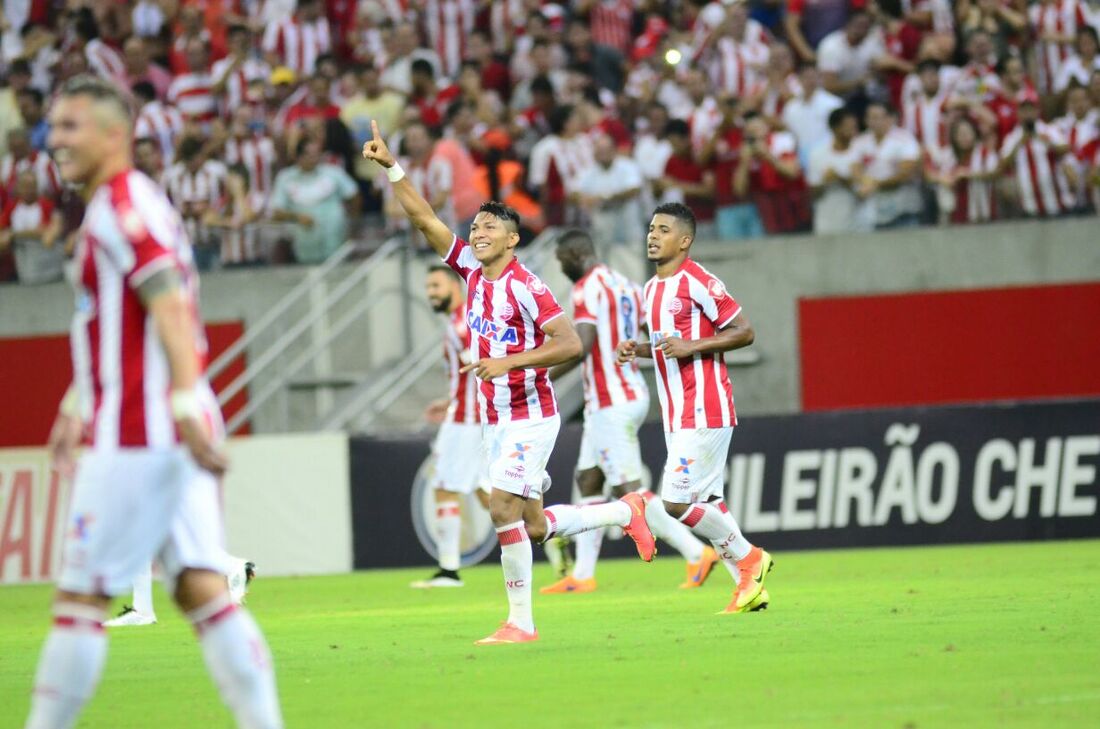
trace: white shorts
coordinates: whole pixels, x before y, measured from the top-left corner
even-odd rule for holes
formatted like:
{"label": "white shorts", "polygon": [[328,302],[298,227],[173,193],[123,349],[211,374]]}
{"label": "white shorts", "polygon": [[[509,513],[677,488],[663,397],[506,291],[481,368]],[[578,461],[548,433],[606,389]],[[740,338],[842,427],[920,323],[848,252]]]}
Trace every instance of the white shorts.
{"label": "white shorts", "polygon": [[585,413],[582,438],[576,469],[581,471],[597,467],[603,472],[607,486],[613,487],[640,480],[643,472],[643,468],[638,437],[638,431],[649,409],[649,398],[643,398],[632,402],[608,407]]}
{"label": "white shorts", "polygon": [[549,418],[517,421],[483,426],[483,450],[485,466],[485,481],[492,487],[526,498],[539,498],[549,487],[549,478],[546,472],[546,466],[553,449],[560,427],[560,417],[556,415]]}
{"label": "white shorts", "polygon": [[663,500],[672,503],[684,504],[705,501],[712,497],[724,498],[724,485],[728,453],[733,427],[721,428],[691,429],[665,433],[666,446],[668,455],[663,475],[660,495]]}
{"label": "white shorts", "polygon": [[136,577],[155,559],[160,562],[166,586],[174,593],[176,577],[186,568],[205,569],[225,574],[230,567],[224,547],[224,529],[216,478],[198,467],[181,446],[170,450],[128,449],[88,451],[81,457],[74,482],[58,586],[62,590],[83,594],[102,594],[113,596],[129,592]]}
{"label": "white shorts", "polygon": [[445,422],[441,425],[433,446],[433,452],[435,456],[435,468],[432,483],[432,488],[460,494],[472,494],[480,485],[487,491],[489,486],[483,482],[482,447],[482,425],[476,424]]}

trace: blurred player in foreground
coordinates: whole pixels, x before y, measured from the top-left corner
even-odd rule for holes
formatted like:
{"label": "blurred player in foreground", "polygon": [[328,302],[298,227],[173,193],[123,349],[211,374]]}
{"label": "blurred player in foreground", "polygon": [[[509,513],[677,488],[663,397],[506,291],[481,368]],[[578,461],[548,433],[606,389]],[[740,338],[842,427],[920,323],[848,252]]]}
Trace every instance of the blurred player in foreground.
{"label": "blurred player in foreground", "polygon": [[[549,374],[552,382],[583,362],[585,408],[584,427],[576,471],[576,480],[582,504],[606,503],[609,489],[616,498],[637,490],[647,501],[646,520],[654,536],[672,544],[687,560],[687,577],[681,588],[701,587],[718,559],[714,550],[697,540],[686,526],[669,516],[652,493],[642,489],[642,463],[638,431],[649,409],[649,390],[636,362],[618,364],[615,351],[621,341],[638,337],[642,307],[640,287],[597,260],[593,239],[581,230],[566,231],[557,244],[557,258],[565,275],[575,284],[572,291],[573,317],[583,348],[584,358],[555,366]],[[543,593],[589,592],[596,589],[595,568],[606,529],[595,529],[576,536],[576,561],[572,573],[539,591]]]}
{"label": "blurred player in foreground", "polygon": [[363,155],[385,168],[398,202],[432,248],[467,282],[467,322],[476,337],[470,351],[474,361],[461,369],[478,377],[485,464],[491,486],[490,512],[501,546],[501,558],[510,610],[508,619],[496,632],[476,643],[480,645],[537,641],[531,606],[532,566],[531,538],[541,541],[556,534],[567,536],[610,525],[620,525],[635,541],[642,560],[651,561],[656,547],[645,520],[645,500],[635,493],[609,504],[542,508],[541,496],[550,484],[545,468],[560,428],[560,417],[546,368],[580,357],[582,344],[573,326],[544,283],[516,260],[513,252],[519,241],[519,218],[513,209],[496,202],[483,203],[471,226],[469,243],[448,229],[414,187],[381,138],[376,122],[372,122],[373,138],[364,144]]}
{"label": "blurred player in foreground", "polygon": [[[228,465],[213,441],[223,429],[217,403],[202,373],[205,344],[197,312],[198,283],[190,247],[179,216],[158,186],[131,166],[132,117],[127,99],[111,83],[89,76],[75,76],[63,84],[51,110],[49,144],[64,181],[82,186],[88,203],[75,254],[77,301],[72,328],[73,382],[60,407],[48,441],[56,469],[74,480],[51,632],[41,653],[27,728],[52,729],[73,726],[84,703],[93,695],[106,659],[107,640],[103,625],[111,597],[130,589],[135,577],[155,558],[161,563],[169,591],[195,628],[210,674],[240,726],[265,729],[283,726],[271,657],[262,633],[249,613],[231,602],[225,581],[226,561],[216,479]],[[89,438],[77,464],[73,456],[87,422]]]}
{"label": "blurred player in foreground", "polygon": [[[152,594],[152,586],[153,582],[152,565],[148,565],[135,579],[132,592],[132,603],[125,605],[119,615],[104,623],[104,627],[127,627],[151,625],[157,623]],[[231,600],[236,604],[243,604],[249,586],[255,575],[255,566],[253,562],[235,557],[228,557],[229,572],[225,576]]]}
{"label": "blurred player in foreground", "polygon": [[737,421],[724,353],[753,344],[755,331],[722,282],[688,256],[697,229],[693,212],[681,203],[668,203],[655,208],[647,237],[647,255],[656,265],[656,274],[644,287],[644,303],[649,341],[625,340],[618,345],[618,361],[625,365],[640,356],[654,358],[668,454],[660,491],[667,512],[689,526],[697,536],[710,541],[733,577],[736,587],[731,601],[723,613],[738,613],[761,609],[769,599],[763,584],[773,562],[769,553],[748,543],[725,503],[724,477],[732,433]]}
{"label": "blurred player in foreground", "polygon": [[436,506],[435,537],[438,556],[439,570],[430,578],[411,583],[413,588],[460,587],[464,585],[458,573],[461,560],[461,496],[476,491],[479,500],[486,509],[489,502],[488,484],[481,481],[481,447],[482,435],[477,406],[477,379],[461,369],[470,362],[471,333],[466,321],[466,298],[462,280],[455,271],[442,263],[429,268],[426,284],[427,297],[433,310],[448,315],[448,324],[444,338],[444,358],[449,385],[449,397],[433,403],[428,410],[428,419],[441,423],[433,448],[435,459],[435,479],[434,486]]}

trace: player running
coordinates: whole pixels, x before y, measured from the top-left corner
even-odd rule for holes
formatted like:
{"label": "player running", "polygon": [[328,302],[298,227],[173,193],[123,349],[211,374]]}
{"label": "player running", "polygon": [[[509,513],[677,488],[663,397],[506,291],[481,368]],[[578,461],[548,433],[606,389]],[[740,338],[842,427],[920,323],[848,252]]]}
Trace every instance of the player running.
{"label": "player running", "polygon": [[[692,588],[702,586],[718,559],[716,552],[696,539],[685,525],[670,517],[652,493],[641,488],[642,462],[637,432],[649,409],[649,390],[636,362],[616,364],[616,349],[620,341],[636,338],[639,332],[642,309],[641,289],[621,274],[598,262],[592,238],[581,230],[571,230],[562,235],[557,244],[557,258],[565,275],[575,283],[572,292],[574,322],[582,342],[585,409],[584,426],[575,476],[582,504],[598,504],[607,502],[606,486],[616,498],[637,490],[647,501],[646,520],[655,537],[671,543],[687,560],[687,578],[679,587]],[[576,560],[572,573],[539,591],[543,593],[589,592],[596,589],[595,569],[605,529],[595,529],[576,536]],[[552,381],[574,368],[581,360],[574,360],[554,367],[549,374]]]}
{"label": "player running", "polygon": [[557,505],[542,509],[541,495],[550,485],[545,469],[561,423],[547,368],[580,357],[582,344],[573,326],[545,284],[515,259],[514,250],[519,241],[519,218],[514,210],[498,202],[483,203],[470,228],[470,243],[458,237],[441,222],[398,165],[372,121],[373,138],[364,144],[363,155],[385,168],[397,200],[428,243],[467,283],[467,322],[475,336],[471,348],[472,362],[461,369],[481,379],[478,390],[483,428],[483,455],[491,487],[490,512],[501,546],[501,559],[510,609],[508,619],[496,632],[476,643],[480,645],[537,641],[531,606],[532,564],[531,538],[541,540],[555,535],[568,536],[599,527],[619,525],[635,540],[641,559],[651,561],[656,548],[645,518],[645,500],[635,493],[608,504],[581,506]]}
{"label": "player running", "polygon": [[647,255],[656,265],[656,274],[644,287],[644,303],[649,341],[625,340],[618,345],[618,361],[625,365],[640,356],[654,358],[668,454],[660,491],[667,512],[691,528],[695,534],[710,541],[733,577],[736,587],[725,613],[747,612],[763,608],[769,599],[763,583],[773,563],[769,553],[748,543],[724,503],[724,476],[732,431],[737,422],[729,376],[722,354],[754,343],[754,329],[722,282],[688,257],[697,226],[693,212],[681,203],[668,203],[655,208],[647,238]]}
{"label": "player running", "polygon": [[[63,83],[51,111],[49,143],[64,180],[84,188],[87,205],[75,255],[77,300],[71,334],[74,378],[51,431],[49,444],[55,468],[65,476],[75,473],[51,632],[39,659],[28,729],[70,728],[98,683],[106,657],[107,639],[102,625],[112,596],[129,590],[137,574],[157,557],[170,592],[195,628],[210,673],[240,726],[274,728],[283,726],[271,657],[262,633],[246,610],[231,603],[225,582],[226,561],[216,479],[228,464],[213,442],[223,429],[216,401],[202,371],[205,346],[197,313],[198,282],[182,221],[162,191],[131,163],[132,118],[127,98],[111,83],[83,74]],[[74,453],[85,427],[88,422],[85,451],[74,465]]]}
{"label": "player running", "polygon": [[444,358],[449,384],[449,397],[433,403],[428,410],[429,418],[442,420],[433,448],[435,456],[435,479],[434,486],[436,505],[435,535],[439,569],[432,577],[411,583],[413,588],[460,587],[464,585],[458,573],[461,559],[461,496],[476,491],[479,501],[488,509],[488,486],[481,483],[481,448],[482,434],[478,415],[476,378],[461,370],[470,360],[471,333],[466,321],[466,298],[461,277],[447,265],[437,264],[429,269],[426,284],[427,298],[434,311],[447,314],[448,324],[444,338]]}

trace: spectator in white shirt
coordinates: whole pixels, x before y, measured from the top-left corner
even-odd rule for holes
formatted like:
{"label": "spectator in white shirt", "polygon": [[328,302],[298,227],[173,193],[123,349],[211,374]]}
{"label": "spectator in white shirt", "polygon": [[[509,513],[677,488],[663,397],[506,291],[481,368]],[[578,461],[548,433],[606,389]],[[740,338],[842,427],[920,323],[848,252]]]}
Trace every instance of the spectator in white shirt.
{"label": "spectator in white shirt", "polygon": [[875,63],[886,51],[881,30],[873,26],[872,16],[864,10],[857,10],[852,12],[843,28],[830,34],[823,39],[817,50],[817,65],[823,75],[823,86],[830,92],[846,100],[851,100],[867,93],[874,79]]}
{"label": "spectator in white shirt", "polygon": [[1088,84],[1093,71],[1100,70],[1100,43],[1096,30],[1090,26],[1084,26],[1078,29],[1075,45],[1076,54],[1071,56],[1062,63],[1055,80],[1054,89],[1057,93],[1064,93],[1073,82],[1084,86]]}
{"label": "spectator in white shirt", "polygon": [[789,100],[783,108],[782,117],[783,125],[797,138],[799,159],[802,166],[808,166],[812,154],[815,149],[829,140],[830,136],[829,120],[832,113],[843,106],[843,100],[821,87],[821,73],[813,63],[802,63],[798,75],[802,90],[802,94]]}
{"label": "spectator in white shirt", "polygon": [[629,157],[619,155],[614,142],[609,135],[601,134],[595,140],[593,146],[594,165],[587,168],[579,177],[576,190],[570,198],[589,214],[594,239],[600,244],[636,246],[645,237],[642,225],[643,213],[640,202],[644,180],[640,166]]}
{"label": "spectator in white shirt", "polygon": [[873,203],[875,211],[875,226],[878,230],[914,226],[920,223],[923,204],[919,180],[922,154],[919,143],[911,133],[897,126],[895,112],[884,102],[875,101],[868,105],[866,112],[866,131],[854,143],[863,169],[857,179],[857,194]]}
{"label": "spectator in white shirt", "polygon": [[854,190],[856,176],[861,167],[858,151],[853,142],[859,133],[858,119],[853,111],[842,107],[832,111],[827,122],[832,136],[811,154],[807,175],[807,181],[814,195],[814,232],[820,234],[834,233],[867,232],[874,229],[874,211],[871,204],[860,199]]}
{"label": "spectator in white shirt", "polygon": [[1072,171],[1075,192],[1078,203],[1083,205],[1087,202],[1085,177],[1087,173],[1085,161],[1088,149],[1093,146],[1100,134],[1100,111],[1091,105],[1088,91],[1085,87],[1074,82],[1069,87],[1066,93],[1066,104],[1067,114],[1053,122],[1065,138],[1070,150],[1066,158],[1066,164]]}

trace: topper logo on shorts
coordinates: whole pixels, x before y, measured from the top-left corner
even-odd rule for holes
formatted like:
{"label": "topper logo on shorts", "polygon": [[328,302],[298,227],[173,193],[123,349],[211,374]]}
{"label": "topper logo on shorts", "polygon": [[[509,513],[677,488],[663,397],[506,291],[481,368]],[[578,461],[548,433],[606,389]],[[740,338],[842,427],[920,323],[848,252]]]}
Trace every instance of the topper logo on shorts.
{"label": "topper logo on shorts", "polygon": [[519,343],[515,327],[505,327],[488,319],[482,317],[471,311],[467,315],[467,326],[481,337],[488,340],[505,344],[514,344]]}
{"label": "topper logo on shorts", "polygon": [[690,470],[689,467],[694,463],[694,459],[683,458],[679,458],[680,464],[675,470],[674,472],[679,473],[690,474]]}
{"label": "topper logo on shorts", "polygon": [[514,458],[519,461],[525,461],[525,455],[531,448],[530,444],[516,443],[515,446],[516,450],[510,454],[509,458]]}

